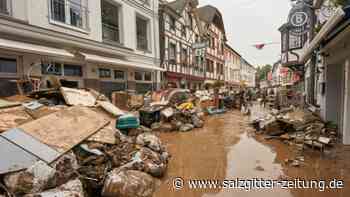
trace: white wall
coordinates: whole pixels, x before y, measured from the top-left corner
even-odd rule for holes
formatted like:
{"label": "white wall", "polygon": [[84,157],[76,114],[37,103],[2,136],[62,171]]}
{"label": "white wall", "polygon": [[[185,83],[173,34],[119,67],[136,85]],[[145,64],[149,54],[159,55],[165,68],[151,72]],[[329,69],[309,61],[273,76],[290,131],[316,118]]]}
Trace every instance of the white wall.
{"label": "white wall", "polygon": [[102,41],[102,35],[101,12],[101,5],[100,0],[83,0],[82,2],[87,6],[89,13],[88,18],[88,22],[89,30],[85,30],[58,23],[51,20],[49,16],[49,0],[27,0],[28,5],[27,9],[28,13],[28,22],[32,25],[38,26],[43,28],[52,30],[80,37],[97,41]]}
{"label": "white wall", "polygon": [[[125,47],[133,49],[136,54],[152,58],[159,59],[159,33],[158,10],[158,0],[152,0],[150,5],[142,6],[141,1],[139,0],[109,0],[120,5],[122,14],[121,19],[122,20],[120,28],[122,32],[123,43]],[[87,7],[89,13],[87,19],[89,29],[82,29],[51,20],[49,14],[49,0],[13,0],[12,16],[16,18],[27,22],[32,25],[81,38],[102,42],[102,30],[101,7],[101,0],[82,0],[83,5]],[[149,19],[149,35],[148,35],[150,50],[146,52],[137,50],[136,35],[136,14],[138,14],[148,19]],[[129,57],[130,60],[144,63],[144,60],[141,60],[136,57]]]}

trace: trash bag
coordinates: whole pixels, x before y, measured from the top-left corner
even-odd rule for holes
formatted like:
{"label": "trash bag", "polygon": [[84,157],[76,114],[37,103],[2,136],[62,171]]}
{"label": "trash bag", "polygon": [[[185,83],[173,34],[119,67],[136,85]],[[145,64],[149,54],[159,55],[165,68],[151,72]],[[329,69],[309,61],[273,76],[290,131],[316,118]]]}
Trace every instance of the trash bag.
{"label": "trash bag", "polygon": [[76,178],[77,174],[76,172],[79,168],[80,167],[78,163],[77,159],[75,155],[72,151],[69,151],[69,152],[60,157],[60,158],[51,164],[51,165],[55,170],[55,174],[53,178],[50,182],[50,186],[55,187],[63,184],[74,178]]}
{"label": "trash bag", "polygon": [[40,192],[49,187],[49,184],[51,180],[54,176],[55,174],[55,170],[42,161],[39,161],[29,168],[27,170],[8,174],[4,176],[4,183],[11,193],[19,195]]}
{"label": "trash bag", "polygon": [[191,116],[191,119],[194,127],[197,128],[202,128],[204,126],[204,122],[196,115],[195,114]]}
{"label": "trash bag", "polygon": [[118,170],[120,169],[115,169],[109,173],[104,184],[102,192],[102,197],[117,197],[115,196],[122,197],[152,197],[155,190],[155,184],[154,180],[151,176],[146,173],[138,171],[131,170],[123,171]]}
{"label": "trash bag", "polygon": [[[141,148],[134,156],[133,160],[135,161],[134,167],[138,170],[145,172],[155,177],[161,177],[164,175],[167,168],[168,160],[168,155],[164,154],[157,153],[148,148]],[[163,152],[166,153],[168,152]]]}
{"label": "trash bag", "polygon": [[186,132],[190,131],[194,129],[194,126],[191,124],[183,124],[180,128],[179,130],[182,132]]}
{"label": "trash bag", "polygon": [[160,139],[156,136],[150,133],[144,133],[137,136],[136,140],[136,144],[146,147],[147,147],[153,150],[153,151],[160,152],[162,149],[162,145]]}

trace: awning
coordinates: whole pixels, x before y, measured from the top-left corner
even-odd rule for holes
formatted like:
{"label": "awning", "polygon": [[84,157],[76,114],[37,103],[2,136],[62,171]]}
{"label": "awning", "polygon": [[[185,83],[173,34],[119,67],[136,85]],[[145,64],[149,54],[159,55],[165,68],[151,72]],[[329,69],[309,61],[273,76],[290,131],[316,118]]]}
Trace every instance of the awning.
{"label": "awning", "polygon": [[58,56],[62,57],[75,58],[74,54],[70,53],[67,51],[63,49],[54,48],[40,45],[33,44],[22,42],[4,39],[0,39],[0,49],[3,49],[17,51],[27,53],[31,53],[43,55],[52,56]]}
{"label": "awning", "polygon": [[165,69],[151,65],[147,65],[145,64],[132,62],[114,58],[107,57],[91,54],[80,52],[85,58],[86,61],[93,62],[109,64],[118,65],[122,66],[140,68],[138,69],[152,70],[165,71]]}
{"label": "awning", "polygon": [[344,18],[345,14],[344,10],[342,8],[338,8],[334,14],[325,24],[320,31],[311,42],[309,45],[305,45],[300,56],[300,63],[304,63],[309,58],[312,53],[320,44],[332,30],[340,21]]}

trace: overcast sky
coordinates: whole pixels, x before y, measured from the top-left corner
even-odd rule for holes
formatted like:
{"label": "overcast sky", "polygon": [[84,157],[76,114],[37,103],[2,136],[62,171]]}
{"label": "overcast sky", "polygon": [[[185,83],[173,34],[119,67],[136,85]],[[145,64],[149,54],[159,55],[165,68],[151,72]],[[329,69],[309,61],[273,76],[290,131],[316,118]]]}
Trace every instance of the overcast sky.
{"label": "overcast sky", "polygon": [[251,45],[262,43],[271,42],[280,42],[280,34],[278,29],[282,24],[286,22],[288,13],[290,8],[290,0],[199,0],[201,6],[210,4],[218,8],[223,15],[227,37],[230,45],[235,49],[249,62],[255,66],[268,64],[272,64],[279,59],[280,49],[280,44],[267,46],[262,50],[258,50]]}

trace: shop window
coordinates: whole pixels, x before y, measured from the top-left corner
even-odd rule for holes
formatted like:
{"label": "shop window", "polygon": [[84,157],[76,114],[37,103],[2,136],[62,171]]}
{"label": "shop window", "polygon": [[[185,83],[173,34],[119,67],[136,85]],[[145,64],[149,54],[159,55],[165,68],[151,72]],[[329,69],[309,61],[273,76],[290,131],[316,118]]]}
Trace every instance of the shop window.
{"label": "shop window", "polygon": [[61,76],[62,74],[62,64],[58,63],[52,63],[54,64],[48,63],[43,63],[41,66],[42,74],[49,75],[54,75]]}
{"label": "shop window", "polygon": [[17,63],[15,59],[1,58],[0,59],[0,73],[17,73]]}
{"label": "shop window", "polygon": [[74,88],[79,88],[79,82],[77,81],[61,80],[60,79],[60,83],[61,83],[63,87]]}
{"label": "shop window", "polygon": [[152,81],[152,73],[150,72],[145,72],[145,76],[144,74],[145,78],[145,81]]}
{"label": "shop window", "polygon": [[135,72],[135,80],[139,80],[139,81],[143,80],[143,73],[141,72]]}
{"label": "shop window", "polygon": [[99,77],[102,78],[111,78],[111,70],[109,69],[99,68]]}
{"label": "shop window", "polygon": [[65,65],[64,66],[64,75],[67,76],[73,76],[82,77],[82,67],[77,65],[71,65],[67,64]]}
{"label": "shop window", "polygon": [[124,80],[125,78],[125,72],[120,70],[115,70],[114,73],[114,78],[120,80]]}

